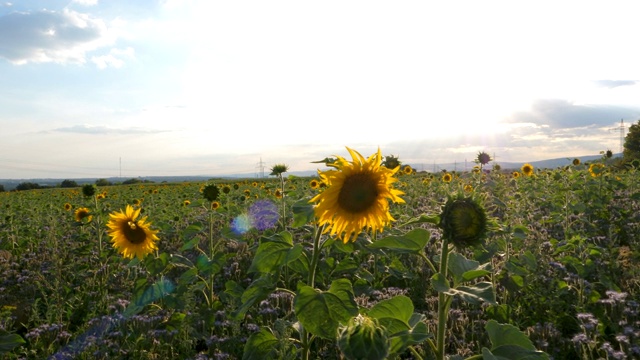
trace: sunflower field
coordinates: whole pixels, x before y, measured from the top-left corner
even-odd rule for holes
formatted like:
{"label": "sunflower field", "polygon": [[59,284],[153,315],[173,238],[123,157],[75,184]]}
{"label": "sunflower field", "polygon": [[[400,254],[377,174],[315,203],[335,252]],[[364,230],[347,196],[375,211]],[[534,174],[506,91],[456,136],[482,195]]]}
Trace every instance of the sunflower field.
{"label": "sunflower field", "polygon": [[468,172],[420,173],[379,152],[366,157],[348,148],[351,158],[326,158],[317,177],[287,176],[288,166],[276,165],[270,178],[232,180],[215,178],[205,183],[154,183],[0,192],[0,359],[11,359],[589,359],[636,359],[640,357],[640,192],[637,168],[618,169],[607,159],[555,169],[537,169],[525,163],[522,169],[477,168]]}

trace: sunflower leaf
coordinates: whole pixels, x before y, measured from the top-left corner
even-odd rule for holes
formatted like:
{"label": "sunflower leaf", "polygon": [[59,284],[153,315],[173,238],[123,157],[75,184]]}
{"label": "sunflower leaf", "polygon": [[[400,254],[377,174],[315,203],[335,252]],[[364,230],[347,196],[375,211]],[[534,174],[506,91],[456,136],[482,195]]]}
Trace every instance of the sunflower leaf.
{"label": "sunflower leaf", "polygon": [[430,233],[427,229],[419,228],[412,230],[405,234],[400,236],[389,236],[375,241],[367,246],[369,249],[385,249],[400,253],[411,253],[418,254],[427,244],[430,238]]}

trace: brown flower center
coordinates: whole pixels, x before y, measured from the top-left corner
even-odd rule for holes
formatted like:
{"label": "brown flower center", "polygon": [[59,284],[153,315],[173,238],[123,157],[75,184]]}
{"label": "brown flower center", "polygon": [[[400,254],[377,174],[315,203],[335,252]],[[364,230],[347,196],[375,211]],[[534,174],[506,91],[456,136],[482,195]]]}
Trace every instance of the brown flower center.
{"label": "brown flower center", "polygon": [[374,204],[379,194],[376,182],[370,174],[366,173],[362,173],[349,176],[345,179],[339,194],[338,197],[338,203],[340,207],[351,213],[359,213],[368,209]]}
{"label": "brown flower center", "polygon": [[132,221],[128,221],[127,226],[128,227],[124,227],[124,234],[128,241],[133,244],[140,244],[144,242],[146,238],[146,234],[143,228],[138,227],[136,223]]}

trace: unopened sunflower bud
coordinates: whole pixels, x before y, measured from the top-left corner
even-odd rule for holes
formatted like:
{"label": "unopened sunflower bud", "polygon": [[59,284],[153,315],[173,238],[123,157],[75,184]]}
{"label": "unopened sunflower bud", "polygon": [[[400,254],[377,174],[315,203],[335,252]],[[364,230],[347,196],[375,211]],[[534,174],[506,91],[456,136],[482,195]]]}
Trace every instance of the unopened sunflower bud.
{"label": "unopened sunflower bud", "polygon": [[485,236],[487,229],[487,218],[484,210],[480,204],[470,197],[459,197],[455,198],[449,198],[445,205],[440,218],[440,226],[443,230],[445,237],[452,241],[455,246],[459,248],[464,248],[480,244]]}
{"label": "unopened sunflower bud", "polygon": [[378,324],[376,320],[366,316],[359,315],[349,320],[348,324],[341,330],[338,339],[338,347],[346,359],[351,360],[362,359],[373,360],[384,359],[388,356],[389,344],[385,329]]}

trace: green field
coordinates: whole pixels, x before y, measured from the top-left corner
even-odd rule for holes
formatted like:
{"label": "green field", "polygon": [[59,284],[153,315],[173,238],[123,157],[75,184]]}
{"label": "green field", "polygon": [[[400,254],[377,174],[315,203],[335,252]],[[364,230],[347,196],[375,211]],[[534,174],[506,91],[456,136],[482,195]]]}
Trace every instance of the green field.
{"label": "green field", "polygon": [[[464,173],[417,173],[400,167],[389,187],[401,191],[402,202],[389,202],[388,212],[395,220],[356,234],[346,243],[319,224],[311,199],[331,189],[317,177],[274,176],[268,179],[222,180],[202,182],[101,186],[91,195],[81,188],[0,192],[0,359],[243,359],[356,358],[441,359],[445,354],[455,359],[640,359],[640,268],[640,192],[637,169],[617,169],[605,159],[556,169],[534,169],[530,175],[490,168]],[[138,210],[157,234],[157,249],[142,257],[125,258],[113,245],[107,222],[128,205]],[[486,231],[473,247],[447,233],[447,229],[465,231],[455,220],[474,227],[480,219],[454,220],[453,228],[442,221],[444,205],[460,198],[479,206],[487,217]],[[75,211],[86,207],[85,217],[77,220]],[[220,191],[207,197],[206,186]]]}

